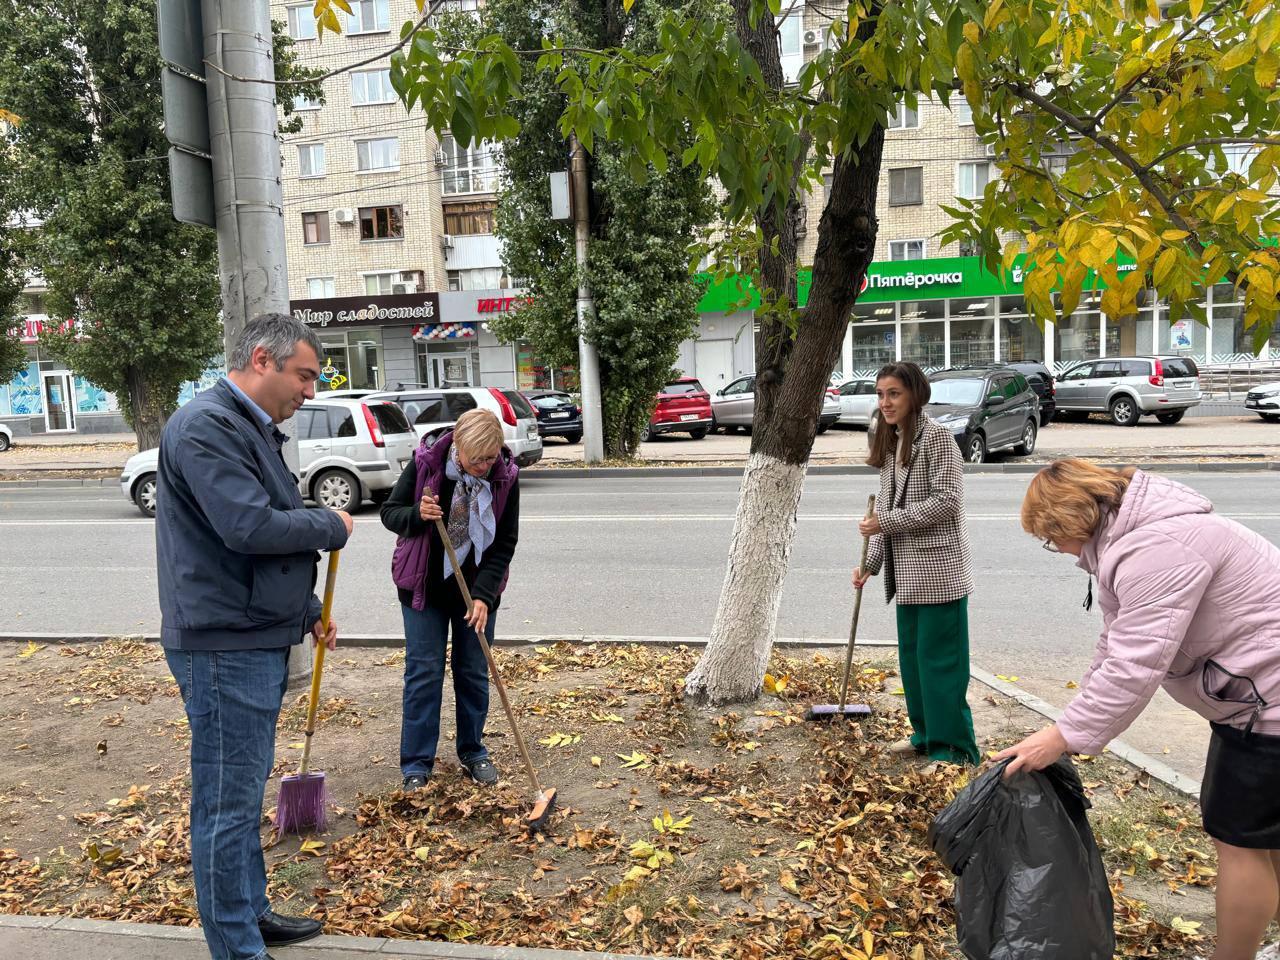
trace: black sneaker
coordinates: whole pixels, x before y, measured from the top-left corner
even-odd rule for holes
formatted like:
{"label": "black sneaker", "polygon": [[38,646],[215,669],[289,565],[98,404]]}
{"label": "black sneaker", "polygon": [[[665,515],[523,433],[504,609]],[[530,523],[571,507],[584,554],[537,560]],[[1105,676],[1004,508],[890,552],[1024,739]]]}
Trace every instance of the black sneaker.
{"label": "black sneaker", "polygon": [[487,757],[463,765],[472,781],[484,786],[494,786],[499,780],[499,773],[493,763]]}
{"label": "black sneaker", "polygon": [[426,785],[430,776],[429,774],[413,774],[403,778],[402,790],[407,793],[423,789]]}

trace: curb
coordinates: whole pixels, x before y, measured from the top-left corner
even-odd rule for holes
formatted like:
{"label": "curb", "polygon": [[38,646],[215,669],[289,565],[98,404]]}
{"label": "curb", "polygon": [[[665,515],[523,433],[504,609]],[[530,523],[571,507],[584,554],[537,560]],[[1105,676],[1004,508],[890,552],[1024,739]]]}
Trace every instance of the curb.
{"label": "curb", "polygon": [[[1143,771],[1173,789],[1193,799],[1199,800],[1201,785],[1199,781],[1180,773],[1161,761],[1145,754],[1121,740],[1117,739],[1111,742],[1106,751]],[[1063,711],[1014,684],[971,664],[970,674],[971,678],[1000,693],[1009,697],[1028,709],[1054,722],[1060,718]]]}
{"label": "curb", "polygon": [[[130,956],[148,940],[153,948],[164,948],[166,957],[208,957],[207,949],[201,928],[91,920],[56,916],[0,915],[0,948],[11,946],[4,954],[45,960],[72,955],[72,951],[53,952],[53,942],[64,940],[80,943],[82,954],[109,957]],[[502,946],[498,947],[425,941],[398,940],[325,935],[306,942],[306,954],[334,960],[348,960],[358,955],[406,960],[410,958],[439,958],[443,960],[649,960],[639,955]],[[84,949],[89,939],[113,941],[110,946],[101,943],[96,950]],[[36,943],[50,943],[49,953],[38,947]]]}

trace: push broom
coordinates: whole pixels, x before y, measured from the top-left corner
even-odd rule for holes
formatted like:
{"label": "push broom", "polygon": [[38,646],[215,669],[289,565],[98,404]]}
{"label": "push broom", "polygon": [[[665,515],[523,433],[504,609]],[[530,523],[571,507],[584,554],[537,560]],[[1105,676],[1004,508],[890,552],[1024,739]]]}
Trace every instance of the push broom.
{"label": "push broom", "polygon": [[[863,587],[860,585],[855,588],[855,601],[849,640],[847,647],[839,704],[818,704],[810,706],[805,715],[805,720],[810,721],[828,720],[834,717],[856,717],[869,716],[872,710],[868,704],[848,704],[847,699],[853,652],[855,646],[863,591]],[[869,552],[869,537],[864,537],[859,570],[865,570]],[[874,516],[875,495],[868,497],[866,519]]]}
{"label": "push broom", "polygon": [[322,831],[326,828],[329,796],[324,772],[309,772],[309,763],[318,707],[320,686],[326,650],[324,636],[328,631],[332,608],[340,550],[330,551],[321,617],[322,637],[316,644],[315,659],[312,675],[303,753],[298,773],[282,777],[277,808],[277,831],[282,834],[291,832],[298,833],[311,829]]}
{"label": "push broom", "polygon": [[[525,827],[532,833],[542,832],[555,805],[556,797],[556,788],[543,789],[540,783],[526,746],[491,649],[483,631],[473,631],[479,642],[508,720],[526,771],[535,792],[534,806],[525,819]],[[436,518],[437,532],[447,551],[456,581],[469,613],[473,608],[473,600],[446,527],[441,518]]]}

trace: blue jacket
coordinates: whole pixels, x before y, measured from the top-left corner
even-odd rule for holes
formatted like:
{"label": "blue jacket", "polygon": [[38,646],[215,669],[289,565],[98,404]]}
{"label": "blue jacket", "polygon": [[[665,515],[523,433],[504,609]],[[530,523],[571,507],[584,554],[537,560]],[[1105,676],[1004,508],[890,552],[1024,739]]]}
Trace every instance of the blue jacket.
{"label": "blue jacket", "polygon": [[235,650],[283,647],[298,643],[321,613],[315,594],[317,551],[343,548],[349,536],[340,518],[329,510],[305,508],[296,483],[280,452],[286,437],[273,427],[264,427],[225,381],[202,393],[176,412],[163,431],[159,452],[156,520],[157,558],[163,646],[182,650]]}

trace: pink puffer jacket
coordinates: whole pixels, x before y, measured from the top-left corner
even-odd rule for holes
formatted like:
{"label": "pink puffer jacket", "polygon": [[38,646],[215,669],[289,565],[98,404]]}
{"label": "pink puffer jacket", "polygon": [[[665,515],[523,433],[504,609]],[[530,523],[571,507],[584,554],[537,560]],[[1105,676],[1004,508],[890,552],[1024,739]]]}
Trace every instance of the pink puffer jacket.
{"label": "pink puffer jacket", "polygon": [[1092,664],[1058,724],[1071,752],[1096,754],[1130,725],[1162,684],[1174,699],[1210,720],[1243,728],[1255,717],[1252,705],[1218,700],[1252,697],[1248,685],[1227,675],[1250,678],[1267,706],[1259,709],[1252,730],[1280,736],[1280,548],[1234,521],[1215,515],[1211,503],[1195,491],[1172,480],[1137,471],[1115,515],[1107,517],[1082,554],[1078,566],[1097,577],[1104,624]]}

